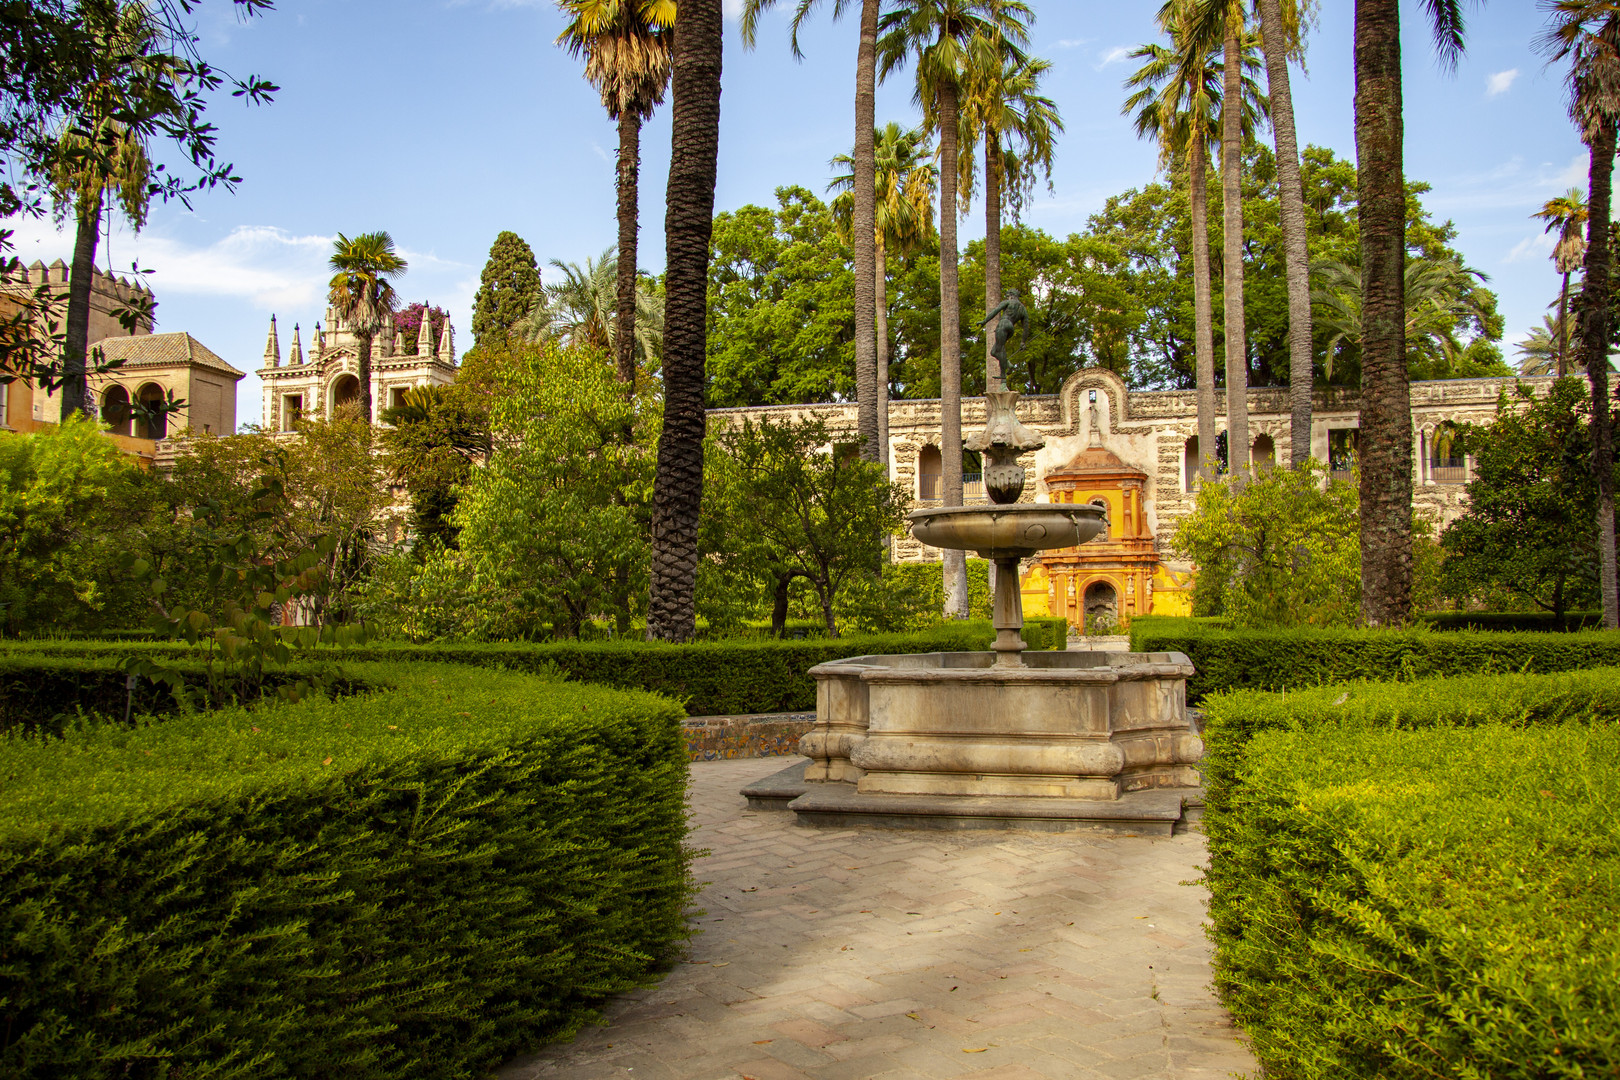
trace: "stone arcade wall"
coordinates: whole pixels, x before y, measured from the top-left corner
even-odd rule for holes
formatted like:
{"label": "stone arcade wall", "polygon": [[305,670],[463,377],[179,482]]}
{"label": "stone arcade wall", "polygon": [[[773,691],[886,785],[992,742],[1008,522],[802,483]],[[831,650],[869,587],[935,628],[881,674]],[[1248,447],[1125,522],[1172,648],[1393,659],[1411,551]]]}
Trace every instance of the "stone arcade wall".
{"label": "stone arcade wall", "polygon": [[[1152,535],[1163,538],[1192,507],[1194,495],[1186,470],[1187,441],[1198,434],[1195,391],[1131,391],[1115,373],[1091,367],[1068,378],[1058,395],[1029,396],[1018,401],[1019,419],[1047,436],[1047,446],[1022,458],[1036,482],[1026,487],[1024,501],[1046,500],[1045,475],[1068,462],[1085,447],[1089,431],[1089,392],[1095,389],[1104,446],[1148,475],[1146,510]],[[1462,484],[1435,482],[1427,459],[1441,424],[1490,422],[1501,394],[1515,383],[1511,377],[1414,383],[1411,390],[1414,425],[1414,510],[1442,526],[1460,514],[1464,502]],[[890,478],[911,490],[916,506],[939,505],[919,498],[919,459],[925,446],[940,446],[940,401],[934,399],[897,401],[890,406]],[[1286,388],[1261,388],[1248,391],[1251,439],[1270,438],[1276,462],[1290,459],[1290,424]],[[1335,388],[1317,392],[1313,405],[1312,457],[1327,461],[1331,431],[1358,428],[1359,391]],[[853,439],[856,407],[853,402],[711,410],[712,422],[729,425],[745,417],[782,419],[815,415]],[[908,561],[937,559],[940,553],[907,537],[896,542],[896,557]],[[984,426],[984,398],[963,399],[963,435]],[[1217,393],[1217,431],[1225,430],[1225,394]],[[1554,380],[1547,378],[1520,379],[1541,394]]]}

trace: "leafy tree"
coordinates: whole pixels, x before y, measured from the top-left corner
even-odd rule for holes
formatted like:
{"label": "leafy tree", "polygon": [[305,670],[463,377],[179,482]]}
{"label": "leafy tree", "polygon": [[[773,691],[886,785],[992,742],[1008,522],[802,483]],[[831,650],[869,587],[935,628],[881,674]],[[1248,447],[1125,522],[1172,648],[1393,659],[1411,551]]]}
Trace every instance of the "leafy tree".
{"label": "leafy tree", "polygon": [[733,563],[743,574],[765,583],[772,600],[772,632],[781,635],[788,608],[789,587],[795,579],[805,580],[816,593],[828,636],[838,636],[835,610],[841,590],[857,575],[874,576],[880,569],[884,537],[897,533],[910,500],[904,487],[887,482],[884,466],[857,457],[856,448],[838,445],[822,420],[773,422],[764,418],[718,434],[712,446],[723,458],[710,467],[720,474],[709,509],[716,559]]}
{"label": "leafy tree", "polygon": [[[618,191],[618,250],[624,258],[616,279],[617,322],[635,326],[640,294],[637,274],[639,150],[640,127],[663,97],[670,78],[672,58],[671,37],[677,15],[675,0],[559,0],[559,6],[570,21],[557,40],[575,56],[585,58],[585,76],[599,91],[604,107],[619,126]],[[634,384],[636,369],[635,343],[625,340],[616,349],[619,376],[626,384]]]}
{"label": "leafy tree", "polygon": [[359,234],[353,240],[339,233],[328,265],[335,274],[330,282],[328,299],[338,317],[348,324],[358,342],[357,375],[360,386],[359,408],[361,417],[368,423],[373,419],[371,378],[373,338],[385,321],[392,318],[399,305],[391,280],[407,270],[407,262],[396,253],[393,240],[387,232]]}
{"label": "leafy tree", "polygon": [[715,217],[709,280],[708,400],[711,407],[758,405],[848,399],[855,392],[850,255],[828,206],[806,189],[794,187],[777,189],[778,210],[747,206]]}
{"label": "leafy tree", "polygon": [[1324,478],[1322,464],[1310,460],[1304,468],[1264,470],[1241,486],[1231,477],[1203,483],[1193,512],[1180,520],[1168,544],[1171,551],[1197,565],[1193,602],[1198,614],[1226,614],[1239,626],[1345,625],[1356,621],[1360,573],[1356,487],[1351,483]]}
{"label": "leafy tree", "polygon": [[[44,195],[89,196],[97,178],[122,180],[123,193],[143,211],[150,197],[188,201],[192,192],[220,186],[231,190],[240,178],[215,156],[216,129],[204,119],[208,95],[229,83],[235,95],[255,104],[269,101],[278,87],[258,77],[235,79],[204,61],[196,50],[201,39],[189,19],[197,0],[176,0],[154,5],[105,0],[32,0],[0,9],[0,150],[7,167],[0,181],[0,216],[44,214]],[[49,289],[42,286],[0,329],[0,381],[24,377],[49,390],[65,386],[66,412],[82,411],[86,372],[109,370],[89,357],[82,330],[88,316],[88,292],[69,298],[65,332]],[[143,150],[159,138],[172,142],[196,173],[158,166],[137,177],[135,147]],[[71,293],[88,289],[89,237],[79,237]],[[10,230],[0,230],[0,270],[15,271]],[[249,18],[270,8],[270,0],[232,0],[239,15]],[[88,199],[75,206],[76,217],[94,219]],[[126,312],[131,325],[143,312]]]}
{"label": "leafy tree", "polygon": [[396,311],[393,316],[398,349],[406,355],[417,353],[421,333],[425,325],[430,337],[430,345],[436,346],[442,337],[443,329],[449,319],[449,314],[445,309],[420,302],[414,302]]}
{"label": "leafy tree", "polygon": [[[629,401],[606,353],[547,345],[524,346],[504,365],[490,415],[493,449],[485,466],[472,471],[449,522],[459,533],[459,550],[438,550],[429,554],[421,574],[434,580],[465,578],[468,600],[456,633],[501,638],[539,636],[549,622],[558,633],[577,637],[595,615],[619,614],[625,628],[644,594],[648,549],[647,507],[654,477],[655,401],[645,387]],[[633,425],[637,441],[626,443],[621,434]]]}
{"label": "leafy tree", "polygon": [[1590,403],[1583,380],[1567,377],[1554,383],[1547,395],[1539,398],[1521,383],[1502,397],[1493,424],[1467,427],[1457,433],[1457,443],[1473,454],[1475,477],[1467,486],[1468,508],[1442,534],[1447,585],[1457,596],[1469,597],[1503,592],[1562,617],[1570,607],[1598,599],[1597,487],[1591,469]]}
{"label": "leafy tree", "polygon": [[677,11],[672,67],[673,101],[671,161],[666,202],[666,303],[662,430],[653,500],[652,545],[647,631],[650,639],[687,642],[695,633],[695,603],[705,430],[706,299],[718,148],[723,22],[720,0],[682,0]]}
{"label": "leafy tree", "polygon": [[130,626],[142,615],[143,599],[121,570],[120,557],[126,550],[142,547],[152,523],[155,481],[99,432],[97,423],[67,416],[59,427],[33,434],[0,433],[0,622],[7,636]]}
{"label": "leafy tree", "polygon": [[497,348],[504,344],[512,329],[533,307],[541,292],[541,277],[533,251],[521,237],[509,230],[498,233],[480,277],[480,288],[475,295],[472,331],[478,346]]}
{"label": "leafy tree", "polygon": [[414,542],[414,552],[420,559],[434,546],[457,547],[457,531],[448,520],[458,501],[457,488],[469,480],[474,464],[490,452],[489,397],[471,386],[458,383],[445,386],[413,387],[406,392],[403,403],[384,410],[381,418],[387,426],[381,434],[390,480],[408,489],[411,505],[408,523]]}

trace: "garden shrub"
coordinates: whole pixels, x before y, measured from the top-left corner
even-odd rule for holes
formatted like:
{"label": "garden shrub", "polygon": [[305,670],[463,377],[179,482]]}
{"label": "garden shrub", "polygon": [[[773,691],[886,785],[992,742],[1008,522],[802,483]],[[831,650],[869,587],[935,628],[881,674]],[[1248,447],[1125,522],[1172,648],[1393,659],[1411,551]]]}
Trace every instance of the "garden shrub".
{"label": "garden shrub", "polygon": [[355,697],[183,716],[139,729],[103,724],[68,731],[62,740],[10,739],[0,743],[0,949],[0,994],[6,1018],[0,1076],[34,1078],[476,1077],[517,1052],[576,1030],[602,998],[643,983],[684,934],[684,907],[692,894],[683,807],[686,767],[678,707],[663,698],[509,673],[419,663],[359,666],[356,673],[375,688]]}
{"label": "garden shrub", "polygon": [[[1619,730],[1612,721],[1614,672],[1607,672],[1610,722],[1529,727],[1502,724],[1398,730],[1354,726],[1257,731],[1245,750],[1241,782],[1210,807],[1212,937],[1216,941],[1215,982],[1226,1005],[1245,1028],[1267,1076],[1282,1080],[1612,1076],[1620,1069],[1620,928],[1612,916],[1620,903]],[[1383,694],[1409,693],[1410,687],[1381,687]],[[1491,711],[1482,692],[1481,716]]]}
{"label": "garden shrub", "polygon": [[1445,611],[1428,613],[1419,617],[1420,624],[1436,630],[1474,630],[1561,632],[1602,628],[1602,611],[1567,611],[1561,619],[1550,612],[1487,612]]}
{"label": "garden shrub", "polygon": [[[378,643],[313,653],[349,660],[433,661],[529,672],[558,672],[576,681],[658,693],[684,702],[690,715],[720,715],[809,710],[815,707],[815,682],[807,672],[817,664],[857,655],[988,650],[995,635],[988,622],[974,620],[941,623],[930,630],[911,634],[793,640],[734,639],[678,645],[634,640],[485,643]],[[170,643],[112,645],[90,642],[36,642],[18,646],[0,646],[9,652],[27,650],[40,655],[185,655],[185,647]]]}
{"label": "garden shrub", "polygon": [[1137,620],[1132,625],[1132,648],[1139,651],[1175,651],[1185,653],[1197,669],[1186,685],[1190,701],[1234,689],[1286,690],[1361,679],[1386,680],[1469,674],[1563,671],[1620,664],[1620,633],[1605,631],[1558,634],[1531,632],[1446,632],[1297,627],[1286,630],[1231,630],[1190,620]]}

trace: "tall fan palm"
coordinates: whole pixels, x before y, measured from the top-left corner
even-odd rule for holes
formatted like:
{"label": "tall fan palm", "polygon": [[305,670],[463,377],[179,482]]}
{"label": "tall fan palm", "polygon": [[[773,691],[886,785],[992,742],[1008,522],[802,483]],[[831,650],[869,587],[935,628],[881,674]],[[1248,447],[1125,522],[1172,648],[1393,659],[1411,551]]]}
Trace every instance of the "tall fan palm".
{"label": "tall fan palm", "polygon": [[1290,460],[1293,468],[1301,468],[1310,457],[1313,380],[1313,333],[1308,244],[1298,146],[1290,83],[1289,60],[1303,58],[1303,24],[1314,12],[1315,0],[1254,0],[1267,70],[1267,86],[1278,173],[1280,219],[1283,233],[1289,316],[1290,369]]}
{"label": "tall fan palm", "polygon": [[[879,264],[875,244],[876,170],[874,141],[875,117],[876,52],[881,0],[861,0],[856,70],[852,205],[852,249],[854,277],[857,427],[864,459],[887,460],[886,382],[880,383],[876,323],[883,318],[879,312],[878,289]],[[745,0],[741,28],[744,42],[751,49],[755,43],[759,15],[777,0]],[[803,59],[798,40],[798,29],[819,0],[799,0],[792,22],[791,43],[795,57]],[[833,0],[833,18],[842,16],[851,0]]]}
{"label": "tall fan palm", "polygon": [[[962,105],[966,126],[984,141],[986,241],[985,259],[986,311],[1001,303],[1001,233],[1004,199],[1017,217],[1038,179],[1050,180],[1056,137],[1065,130],[1054,100],[1039,93],[1039,83],[1051,66],[1050,61],[1038,59],[1008,60],[971,71]],[[1002,385],[1003,374],[990,354],[992,339],[986,334],[986,387],[993,390]]]}
{"label": "tall fan palm", "polygon": [[360,386],[360,412],[368,424],[372,419],[372,343],[375,335],[400,304],[390,280],[406,272],[408,263],[397,254],[392,237],[385,231],[357,235],[351,239],[340,233],[334,243],[334,251],[329,260],[329,268],[335,273],[329,284],[328,301],[336,314],[348,327],[358,342],[357,375]]}
{"label": "tall fan palm", "polygon": [[[915,102],[923,108],[925,124],[938,133],[942,183],[940,188],[941,368],[941,442],[944,497],[948,506],[962,503],[961,381],[957,225],[957,190],[961,94],[974,66],[1024,59],[1016,50],[1027,42],[1027,26],[1034,16],[1023,0],[896,0],[892,9],[882,17],[878,47],[880,75],[885,76],[913,57],[916,63]],[[945,615],[964,619],[968,613],[965,551],[946,551],[944,562]]]}
{"label": "tall fan palm", "polygon": [[[618,125],[619,146],[617,168],[618,223],[617,312],[620,324],[633,326],[638,300],[637,264],[638,244],[639,142],[641,125],[662,100],[671,73],[671,33],[676,17],[675,0],[558,0],[560,9],[571,20],[557,40],[574,56],[585,58],[585,76],[599,91],[604,106]],[[616,355],[619,378],[633,391],[636,369],[634,342],[628,337],[619,343]]]}
{"label": "tall fan palm", "polygon": [[1612,179],[1620,105],[1620,4],[1612,0],[1559,0],[1551,5],[1552,19],[1540,45],[1554,62],[1568,61],[1569,110],[1589,153],[1587,241],[1579,313],[1580,356],[1592,384],[1593,467],[1598,493],[1597,515],[1600,540],[1600,577],[1605,626],[1620,627],[1614,523],[1613,455],[1607,363],[1612,297],[1610,234]]}
{"label": "tall fan palm", "polygon": [[1183,162],[1187,171],[1194,275],[1195,353],[1200,474],[1207,480],[1217,473],[1212,288],[1207,219],[1209,150],[1217,142],[1216,121],[1222,86],[1221,62],[1212,49],[1194,53],[1182,46],[1188,36],[1183,15],[1168,6],[1160,11],[1161,28],[1169,37],[1172,45],[1146,44],[1133,51],[1130,58],[1144,62],[1124,84],[1131,92],[1121,109],[1133,118],[1138,137],[1154,137],[1160,146],[1160,167],[1169,168]]}
{"label": "tall fan palm", "polygon": [[[1184,8],[1185,36],[1181,47],[1193,58],[1219,48],[1222,54],[1221,137],[1223,204],[1223,290],[1228,450],[1228,465],[1240,484],[1246,478],[1250,459],[1247,398],[1248,366],[1244,293],[1243,230],[1244,220],[1241,187],[1241,148],[1254,129],[1255,112],[1263,114],[1268,106],[1253,78],[1260,68],[1258,36],[1249,29],[1244,0],[1167,0],[1160,19],[1177,8]],[[1252,95],[1244,92],[1252,85]]]}
{"label": "tall fan palm", "polygon": [[[1404,284],[1406,197],[1404,179],[1399,0],[1355,0],[1355,115],[1358,175],[1357,207],[1363,289],[1360,508],[1362,571],[1362,620],[1372,626],[1402,625],[1410,614],[1413,553],[1412,526],[1413,431],[1404,329]],[[1425,5],[1442,64],[1453,66],[1464,45],[1463,0],[1426,0]]]}
{"label": "tall fan palm", "polygon": [[[64,420],[76,412],[89,415],[87,381],[91,287],[101,223],[110,200],[114,200],[136,232],[144,226],[149,205],[148,177],[152,168],[144,142],[118,117],[125,108],[113,88],[94,84],[83,92],[83,111],[68,119],[58,139],[58,155],[50,178],[58,214],[65,216],[70,205],[75,219],[75,245],[70,275],[65,330],[61,415]],[[110,63],[161,63],[163,58],[148,56],[158,32],[146,4],[131,1],[120,8],[110,28],[97,43]]]}
{"label": "tall fan palm", "polygon": [[1581,266],[1585,256],[1586,244],[1583,233],[1587,218],[1586,194],[1580,189],[1571,187],[1564,195],[1549,200],[1532,216],[1546,222],[1545,233],[1558,229],[1559,236],[1551,256],[1557,271],[1562,277],[1557,322],[1560,332],[1556,353],[1556,374],[1561,377],[1568,373],[1568,327],[1567,312],[1570,275]]}
{"label": "tall fan palm", "polygon": [[647,635],[656,640],[689,641],[695,633],[695,590],[703,480],[703,445],[706,432],[705,385],[707,288],[718,149],[723,33],[722,0],[679,0],[672,60],[672,149],[666,205],[665,351],[663,361],[664,409],[653,498],[652,538]]}
{"label": "tall fan palm", "polygon": [[[932,151],[926,131],[907,130],[892,121],[874,134],[874,153],[876,198],[875,229],[876,285],[875,298],[877,353],[877,391],[879,460],[888,465],[889,409],[889,350],[887,308],[887,254],[910,254],[934,237],[933,211],[938,181],[938,168],[929,160]],[[829,164],[850,170],[833,178],[828,190],[841,192],[832,206],[842,228],[853,230],[853,157],[839,154]]]}

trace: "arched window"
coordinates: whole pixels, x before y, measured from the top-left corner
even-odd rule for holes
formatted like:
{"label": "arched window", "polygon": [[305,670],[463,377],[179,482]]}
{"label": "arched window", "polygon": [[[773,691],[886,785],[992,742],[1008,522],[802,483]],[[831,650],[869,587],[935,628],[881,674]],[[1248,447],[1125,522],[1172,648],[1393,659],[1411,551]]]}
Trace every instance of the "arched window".
{"label": "arched window", "polygon": [[357,404],[360,396],[360,382],[353,374],[344,374],[333,382],[329,398],[331,405],[329,415],[344,407]]}
{"label": "arched window", "polygon": [[1084,599],[1084,614],[1087,629],[1095,631],[1115,628],[1118,622],[1118,603],[1117,592],[1113,585],[1106,581],[1095,581],[1086,587]]}
{"label": "arched window", "polygon": [[1254,439],[1251,454],[1251,460],[1255,471],[1267,471],[1274,467],[1276,462],[1276,453],[1274,439],[1269,434],[1261,434]]}
{"label": "arched window", "polygon": [[1429,438],[1430,452],[1429,457],[1430,477],[1436,484],[1461,484],[1466,482],[1466,459],[1459,446],[1454,427],[1449,424],[1442,424]]}
{"label": "arched window", "polygon": [[167,438],[168,413],[156,410],[166,402],[166,395],[164,389],[156,383],[148,383],[140,388],[136,396],[136,402],[142,410],[135,424],[135,436],[156,440]]}
{"label": "arched window", "polygon": [[918,500],[938,500],[942,498],[942,458],[940,448],[930,445],[926,445],[921,448],[918,460]]}
{"label": "arched window", "polygon": [[128,391],[120,385],[112,384],[102,389],[100,415],[103,423],[108,425],[112,434],[127,436],[132,435],[132,415],[131,402]]}

